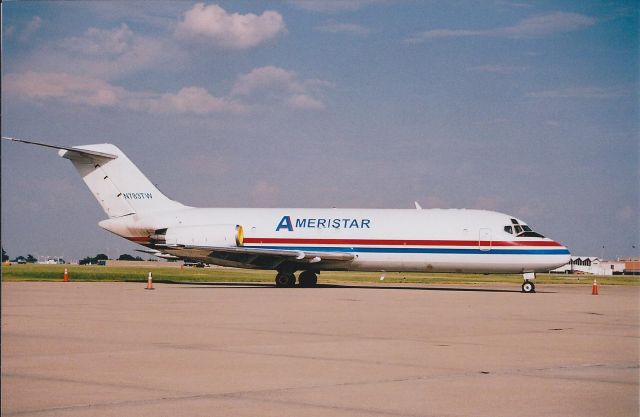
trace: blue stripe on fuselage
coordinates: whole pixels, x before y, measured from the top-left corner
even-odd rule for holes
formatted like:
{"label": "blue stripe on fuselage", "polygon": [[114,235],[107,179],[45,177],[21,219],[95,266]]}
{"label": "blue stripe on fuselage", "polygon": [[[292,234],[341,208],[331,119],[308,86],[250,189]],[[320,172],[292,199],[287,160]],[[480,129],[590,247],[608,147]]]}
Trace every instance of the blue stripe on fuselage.
{"label": "blue stripe on fuselage", "polygon": [[468,248],[463,249],[457,248],[417,248],[413,247],[409,248],[401,247],[350,247],[346,246],[340,247],[318,246],[244,246],[247,248],[257,248],[287,250],[303,251],[332,252],[376,253],[420,253],[443,254],[493,254],[516,255],[566,255],[570,254],[569,250],[565,248],[561,249],[492,249],[483,250],[476,248],[472,249]]}

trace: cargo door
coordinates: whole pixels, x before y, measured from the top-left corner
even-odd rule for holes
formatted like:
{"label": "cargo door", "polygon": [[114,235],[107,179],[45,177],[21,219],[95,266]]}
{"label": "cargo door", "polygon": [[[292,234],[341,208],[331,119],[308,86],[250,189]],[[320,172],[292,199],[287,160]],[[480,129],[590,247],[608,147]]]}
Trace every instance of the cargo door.
{"label": "cargo door", "polygon": [[490,251],[491,249],[491,230],[487,228],[481,228],[479,232],[479,247],[480,251]]}

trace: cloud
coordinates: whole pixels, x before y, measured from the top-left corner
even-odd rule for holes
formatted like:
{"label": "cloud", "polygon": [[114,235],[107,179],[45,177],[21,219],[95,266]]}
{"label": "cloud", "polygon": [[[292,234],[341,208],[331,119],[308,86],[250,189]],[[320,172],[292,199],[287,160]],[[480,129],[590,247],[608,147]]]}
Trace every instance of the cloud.
{"label": "cloud", "polygon": [[448,200],[436,195],[428,195],[421,200],[422,202],[421,206],[424,208],[443,208],[451,206],[451,202]]}
{"label": "cloud", "polygon": [[502,27],[493,29],[481,30],[451,29],[436,29],[418,33],[405,40],[410,43],[420,43],[432,40],[444,38],[474,37],[479,36],[512,38],[511,39],[533,38],[548,36],[558,33],[563,33],[582,29],[593,25],[597,22],[595,18],[575,13],[556,12],[548,14],[524,19],[512,26]]}
{"label": "cloud", "polygon": [[637,224],[638,217],[635,211],[632,207],[628,205],[617,209],[616,214],[617,219],[621,222],[627,224]]}
{"label": "cloud", "polygon": [[92,28],[88,29],[83,37],[74,37],[66,38],[62,43],[63,48],[72,53],[87,56],[98,57],[111,56],[118,57],[130,51],[135,41],[134,34],[125,23],[118,28],[110,30],[104,30],[96,28]]}
{"label": "cloud", "polygon": [[188,113],[200,115],[224,112],[238,112],[244,110],[241,105],[225,98],[219,98],[212,95],[205,89],[197,87],[186,87],[175,93],[162,94],[140,91],[129,91],[123,88],[99,79],[85,76],[63,73],[28,72],[23,74],[9,74],[4,77],[3,82],[4,92],[17,97],[38,101],[58,101],[72,104],[106,108],[115,108],[127,110],[145,111],[151,113],[176,113],[183,114]]}
{"label": "cloud", "polygon": [[296,109],[317,110],[321,110],[325,109],[325,105],[319,100],[307,95],[303,94],[298,94],[289,97],[286,102],[290,107]]}
{"label": "cloud", "polygon": [[240,113],[262,106],[282,106],[298,110],[321,110],[326,107],[319,97],[323,89],[332,84],[322,80],[302,79],[294,72],[271,66],[255,69],[237,79],[229,94],[220,96],[213,95],[205,88],[194,86],[187,86],[176,92],[161,93],[146,91],[131,91],[95,77],[61,72],[41,72],[11,73],[3,76],[3,92],[17,98],[38,102],[48,102],[53,101],[85,106],[157,113],[190,114],[202,116],[220,113]]}
{"label": "cloud", "polygon": [[344,33],[354,35],[364,36],[370,34],[371,30],[361,25],[350,23],[342,23],[331,21],[315,28],[318,30],[324,32],[337,34],[338,33]]}
{"label": "cloud", "polygon": [[373,4],[383,3],[386,0],[289,0],[290,3],[302,9],[310,11],[333,13],[337,12],[354,11]]}
{"label": "cloud", "polygon": [[202,3],[197,3],[189,10],[184,13],[183,18],[178,24],[175,34],[180,39],[206,42],[218,47],[232,49],[245,49],[254,47],[271,39],[285,31],[285,27],[282,16],[277,11],[265,11],[260,15],[250,14],[228,13],[221,7],[215,4],[206,6]]}
{"label": "cloud", "polygon": [[259,180],[253,187],[251,193],[253,201],[256,205],[267,206],[276,205],[280,200],[280,189],[277,185],[265,180]]}
{"label": "cloud", "polygon": [[537,98],[576,98],[589,99],[591,98],[606,99],[621,97],[629,93],[625,89],[618,87],[605,88],[597,87],[573,87],[575,88],[570,88],[551,90],[547,90],[536,92],[531,92],[526,94],[526,97]]}
{"label": "cloud", "polygon": [[24,68],[38,68],[42,71],[64,73],[112,79],[157,66],[179,55],[172,46],[160,40],[139,35],[130,30],[125,23],[118,27],[111,29],[90,28],[80,36],[67,37],[61,40],[48,42],[34,52],[23,64]]}
{"label": "cloud", "polygon": [[7,40],[12,39],[16,32],[16,27],[12,25],[8,26],[5,26],[3,29],[3,36],[5,40]]}
{"label": "cloud", "polygon": [[181,89],[178,93],[174,93],[163,94],[158,97],[150,97],[140,100],[136,100],[134,107],[146,108],[153,113],[169,113],[190,114],[203,115],[224,112],[241,112],[244,108],[241,104],[222,98],[211,95],[206,89],[198,87],[186,87]]}
{"label": "cloud", "polygon": [[249,73],[239,77],[234,86],[232,92],[233,95],[249,95],[259,91],[270,90],[283,90],[287,92],[300,92],[304,91],[304,87],[295,73],[273,66],[265,66],[253,70]]}
{"label": "cloud", "polygon": [[464,30],[437,29],[427,31],[418,33],[411,37],[406,40],[407,42],[412,43],[421,43],[430,40],[441,38],[463,37],[472,36],[476,36],[485,34],[487,33],[482,31]]}
{"label": "cloud", "polygon": [[484,65],[472,67],[468,68],[468,71],[474,71],[488,73],[492,73],[504,75],[512,74],[524,71],[528,68],[527,67],[521,66],[513,66],[497,64],[492,65],[490,64],[488,65]]}
{"label": "cloud", "polygon": [[475,200],[474,208],[488,210],[497,210],[501,205],[501,197],[496,197],[480,196]]}
{"label": "cloud", "polygon": [[31,36],[35,34],[42,26],[42,19],[38,16],[34,16],[27,24],[19,36],[19,40],[23,42],[30,40]]}
{"label": "cloud", "polygon": [[523,38],[540,37],[577,30],[594,25],[597,20],[591,17],[574,13],[556,12],[549,14],[525,19],[513,26],[495,30],[495,35],[505,36],[513,38]]}
{"label": "cloud", "polygon": [[89,105],[95,107],[104,107],[115,106],[127,94],[123,88],[113,86],[104,81],[94,78],[62,73],[27,72],[23,74],[7,74],[3,80],[3,88],[5,93],[26,98],[38,100],[60,100],[75,104]]}
{"label": "cloud", "polygon": [[251,96],[252,101],[282,102],[292,108],[299,109],[317,110],[324,109],[325,106],[320,99],[313,96],[320,94],[321,90],[331,85],[325,81],[312,79],[302,80],[295,72],[272,66],[265,66],[253,70],[247,74],[240,76],[235,83],[231,92],[231,96]]}

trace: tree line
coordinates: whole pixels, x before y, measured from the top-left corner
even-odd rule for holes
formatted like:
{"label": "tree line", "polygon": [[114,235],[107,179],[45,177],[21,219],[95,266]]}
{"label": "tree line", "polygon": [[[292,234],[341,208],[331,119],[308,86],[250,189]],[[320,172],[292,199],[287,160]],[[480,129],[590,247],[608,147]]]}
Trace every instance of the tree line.
{"label": "tree line", "polygon": [[[21,255],[11,259],[7,253],[2,247],[2,262],[6,262],[9,261],[19,263],[37,263],[38,260],[32,254],[28,254],[26,257]],[[97,264],[103,264],[110,258],[105,254],[101,253],[94,256],[88,256],[82,259],[78,262],[80,265]],[[133,261],[144,261],[144,259],[139,256],[134,256],[127,254],[121,254],[116,260]],[[59,259],[57,263],[66,263],[63,259]]]}

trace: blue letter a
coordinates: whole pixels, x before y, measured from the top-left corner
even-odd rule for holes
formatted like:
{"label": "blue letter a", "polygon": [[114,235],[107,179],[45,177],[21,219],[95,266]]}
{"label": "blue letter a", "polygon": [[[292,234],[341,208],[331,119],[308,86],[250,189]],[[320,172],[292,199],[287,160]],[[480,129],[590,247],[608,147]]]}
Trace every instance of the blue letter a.
{"label": "blue letter a", "polygon": [[278,231],[283,228],[285,228],[289,231],[293,231],[293,229],[291,221],[290,216],[283,216],[276,229],[276,231]]}

